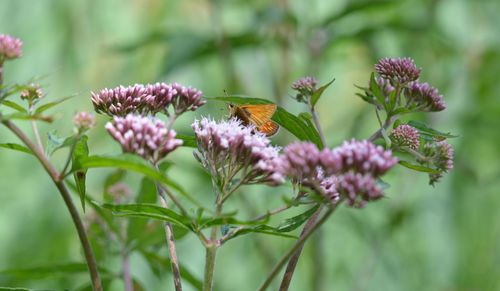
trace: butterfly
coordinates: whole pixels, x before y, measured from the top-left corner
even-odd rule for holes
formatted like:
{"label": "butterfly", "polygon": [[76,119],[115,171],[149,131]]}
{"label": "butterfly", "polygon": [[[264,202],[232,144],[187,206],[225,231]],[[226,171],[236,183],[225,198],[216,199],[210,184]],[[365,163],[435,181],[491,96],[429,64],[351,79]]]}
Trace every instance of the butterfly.
{"label": "butterfly", "polygon": [[245,125],[254,125],[258,131],[264,134],[269,137],[275,135],[279,129],[279,125],[271,119],[277,108],[276,104],[251,104],[237,105],[230,103],[228,105],[230,117],[234,117],[238,119]]}

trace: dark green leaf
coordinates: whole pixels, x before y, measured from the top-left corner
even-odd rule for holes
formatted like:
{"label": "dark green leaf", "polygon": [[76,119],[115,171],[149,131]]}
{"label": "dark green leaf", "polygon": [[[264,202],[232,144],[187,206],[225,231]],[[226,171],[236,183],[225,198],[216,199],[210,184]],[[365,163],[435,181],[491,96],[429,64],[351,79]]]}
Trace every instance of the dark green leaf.
{"label": "dark green leaf", "polygon": [[197,143],[196,139],[194,135],[191,136],[178,134],[176,136],[177,139],[181,139],[183,142],[182,146],[189,147],[197,148]]}
{"label": "dark green leaf", "polygon": [[444,133],[429,127],[423,123],[418,121],[411,120],[407,124],[419,130],[420,135],[424,138],[428,140],[433,140],[431,139],[438,140],[438,141],[443,140],[447,138],[454,138],[458,137],[457,135],[453,135],[450,133]]}
{"label": "dark green leaf", "polygon": [[233,214],[225,215],[221,215],[221,217],[213,218],[202,219],[200,223],[200,227],[201,229],[219,225],[232,225],[236,226],[249,225],[258,225],[265,224],[269,220],[269,216],[266,216],[259,220],[255,220],[245,221],[239,220],[233,217],[236,213],[231,213]]}
{"label": "dark green leaf", "polygon": [[229,239],[233,239],[239,236],[250,233],[258,233],[270,235],[296,239],[297,237],[293,235],[290,235],[286,233],[279,231],[275,228],[267,225],[259,225],[259,226],[243,228],[239,230]]}
{"label": "dark green leaf", "polygon": [[331,81],[317,89],[311,97],[311,105],[314,107],[322,95],[325,90],[336,80],[334,79],[331,80]]}
{"label": "dark green leaf", "polygon": [[378,85],[375,79],[375,74],[372,72],[370,79],[370,90],[380,105],[382,105],[387,111],[387,105],[385,99],[385,97]]}
{"label": "dark green leaf", "polygon": [[33,153],[31,150],[24,146],[19,144],[13,143],[2,143],[1,142],[0,147],[5,148],[22,152],[27,153],[33,155]]}
{"label": "dark green leaf", "polygon": [[[147,178],[143,178],[141,182],[141,186],[138,194],[136,197],[135,202],[139,204],[150,203],[154,204],[157,200],[157,191],[156,186],[154,182]],[[147,223],[147,219],[138,218],[129,220],[128,228],[127,232],[128,236],[127,235],[129,241],[133,240],[137,234],[142,233]]]}
{"label": "dark green leaf", "polygon": [[7,100],[3,100],[1,103],[6,106],[11,108],[19,112],[24,113],[28,113],[27,110],[20,105],[12,101]]}
{"label": "dark green leaf", "polygon": [[83,210],[85,213],[85,205],[86,185],[85,183],[86,179],[86,175],[87,169],[81,167],[80,162],[81,159],[88,157],[89,151],[87,143],[88,136],[84,135],[75,143],[72,158],[72,168],[77,170],[72,170],[78,192],[80,196],[80,200],[82,205]]}
{"label": "dark green leaf", "polygon": [[[300,140],[305,141],[310,141],[316,144],[319,148],[323,148],[323,146],[319,134],[314,127],[310,127],[307,123],[300,118],[290,113],[281,107],[278,106],[276,112],[271,119],[280,125],[294,135]],[[268,100],[259,98],[255,98],[236,96],[229,96],[225,97],[220,97],[206,98],[210,101],[212,100],[216,101],[231,102],[237,104],[268,104],[273,103]]]}
{"label": "dark green leaf", "polygon": [[128,217],[138,217],[156,219],[166,221],[189,230],[193,230],[191,223],[189,218],[181,215],[169,209],[165,208],[152,204],[130,204],[122,205],[104,204],[103,208],[113,211],[116,215]]}
{"label": "dark green leaf", "polygon": [[73,96],[69,96],[61,98],[55,101],[44,104],[40,106],[35,110],[35,114],[37,115],[42,113],[47,110],[63,102],[72,98],[77,95],[71,95]]}
{"label": "dark green leaf", "polygon": [[294,230],[301,226],[304,223],[318,210],[319,206],[315,206],[298,215],[290,218],[286,219],[280,223],[276,229],[280,232],[289,232]]}
{"label": "dark green leaf", "polygon": [[[202,204],[200,203],[188,193],[179,185],[154,168],[141,158],[131,154],[124,154],[116,156],[90,156],[80,160],[80,168],[117,168],[134,171],[142,174],[156,181],[158,181],[168,186],[179,193],[184,196],[194,204],[199,207],[203,208]],[[77,168],[72,170],[79,170]]]}
{"label": "dark green leaf", "polygon": [[364,0],[362,1],[352,1],[346,2],[346,6],[340,13],[332,15],[326,19],[322,22],[322,26],[326,26],[340,19],[345,16],[354,14],[354,13],[371,10],[378,9],[382,11],[386,11],[389,6],[392,6],[397,3],[397,1],[389,0]]}
{"label": "dark green leaf", "polygon": [[431,168],[426,167],[419,165],[413,164],[409,162],[400,160],[399,163],[401,165],[408,168],[416,171],[429,173],[434,174],[436,174],[440,173],[439,171]]}

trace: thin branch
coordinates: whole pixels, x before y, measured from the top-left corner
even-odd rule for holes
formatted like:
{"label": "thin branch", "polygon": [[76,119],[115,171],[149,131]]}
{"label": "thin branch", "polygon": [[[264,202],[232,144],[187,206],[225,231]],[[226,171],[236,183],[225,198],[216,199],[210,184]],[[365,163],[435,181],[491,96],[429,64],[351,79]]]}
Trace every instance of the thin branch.
{"label": "thin branch", "polygon": [[273,269],[264,282],[258,290],[261,291],[265,291],[270,285],[272,281],[278,274],[283,267],[299,248],[301,248],[305,241],[328,219],[335,210],[336,206],[331,206],[328,210],[308,231],[304,233],[304,235],[300,237],[289,251],[280,260]]}
{"label": "thin branch", "polygon": [[42,149],[38,147],[16,126],[8,120],[1,120],[2,124],[11,130],[33,153],[48,174],[59,191],[63,199],[70,214],[77,231],[84,253],[87,264],[90,274],[92,283],[94,290],[100,291],[102,290],[102,286],[95,258],[81,219],[77,210],[71,199],[70,194],[64,183],[60,178],[59,174],[47,158]]}
{"label": "thin branch", "polygon": [[325,139],[323,131],[320,124],[319,119],[316,112],[314,108],[310,102],[310,97],[308,103],[309,110],[313,118],[313,121],[320,136],[323,146],[326,146],[326,139]]}
{"label": "thin branch", "polygon": [[394,115],[392,116],[388,116],[385,121],[382,127],[377,130],[373,135],[368,138],[369,139],[367,140],[372,142],[381,137],[382,137],[382,131],[386,130],[396,121],[399,116],[398,115]]}

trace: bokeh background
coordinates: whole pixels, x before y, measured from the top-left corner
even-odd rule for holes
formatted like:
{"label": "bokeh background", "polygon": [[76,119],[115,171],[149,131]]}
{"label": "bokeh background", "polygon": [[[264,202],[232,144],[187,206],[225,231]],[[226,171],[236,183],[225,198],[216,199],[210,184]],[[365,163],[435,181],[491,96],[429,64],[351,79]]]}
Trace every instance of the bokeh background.
{"label": "bokeh background", "polygon": [[[184,0],[169,1],[157,0],[0,0],[0,31],[23,39],[24,57],[7,63],[5,81],[23,83],[38,75],[48,98],[77,95],[54,112],[57,121],[50,125],[41,125],[42,133],[56,128],[61,135],[71,134],[71,116],[78,110],[91,110],[90,91],[106,87],[156,81],[179,82],[199,88],[208,96],[222,96],[224,91],[271,99],[296,114],[306,110],[291,99],[290,83],[304,75],[313,75],[323,83],[337,78],[319,103],[319,116],[331,147],[350,137],[367,138],[376,128],[376,120],[371,107],[356,97],[354,84],[365,85],[376,61],[385,56],[410,56],[423,68],[422,78],[441,90],[448,105],[444,112],[411,117],[425,121],[437,128],[461,136],[450,141],[456,150],[455,169],[433,188],[428,185],[426,175],[398,167],[388,177],[387,198],[360,210],[340,208],[315,240],[307,245],[290,290],[500,290],[500,96],[500,2],[495,0],[396,0],[392,1],[352,0],[280,0],[276,1]],[[2,149],[0,153],[0,271],[0,285],[55,290],[85,288],[89,278],[86,273],[62,268],[53,272],[50,266],[83,261],[78,239],[66,209],[55,188],[35,160],[27,155]],[[255,235],[233,240],[219,252],[214,290],[255,290],[276,261],[293,242],[285,239]],[[171,158],[175,164],[169,174],[207,204],[212,199],[206,175],[195,162],[189,148],[181,148]],[[289,195],[286,188],[250,187],[241,191],[228,207],[237,210],[242,218],[280,205],[282,197]],[[173,290],[168,266],[155,271],[139,253],[131,257],[133,278],[146,290]],[[202,278],[204,251],[194,236],[187,235],[178,242],[180,261],[196,276]],[[93,154],[113,153],[120,150],[102,128],[107,119],[99,115],[98,125],[90,134],[90,149]],[[92,170],[89,174],[89,195],[102,202],[102,186],[107,170]],[[116,272],[120,272],[120,260],[114,246],[99,256],[99,263]],[[226,114],[223,104],[209,104],[195,114],[218,116]],[[195,115],[190,112],[175,125],[178,132],[188,134]],[[0,142],[18,142],[5,128],[0,128]],[[138,190],[140,177],[129,173],[128,183],[134,192]],[[283,130],[274,140],[279,145],[294,139]],[[118,279],[109,281],[108,290],[123,290],[123,283]],[[53,157],[55,163],[62,163],[67,152],[61,151]],[[158,254],[166,255],[166,248],[158,248]],[[197,290],[187,282],[185,290]],[[29,133],[28,124],[18,123]]]}

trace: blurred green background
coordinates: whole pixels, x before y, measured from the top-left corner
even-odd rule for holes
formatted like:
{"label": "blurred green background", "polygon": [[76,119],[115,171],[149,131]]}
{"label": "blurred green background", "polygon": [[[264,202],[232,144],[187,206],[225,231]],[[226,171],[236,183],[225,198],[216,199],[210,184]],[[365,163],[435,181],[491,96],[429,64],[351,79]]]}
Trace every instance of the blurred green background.
{"label": "blurred green background", "polygon": [[[169,1],[155,0],[0,0],[0,33],[10,34],[23,40],[24,57],[5,65],[5,83],[24,82],[35,76],[44,76],[40,81],[49,98],[78,95],[54,112],[57,118],[52,125],[40,125],[43,133],[55,127],[61,135],[71,134],[70,120],[77,110],[91,110],[90,91],[119,85],[161,81],[181,83],[199,88],[208,96],[222,96],[224,91],[272,99],[296,114],[306,109],[291,99],[290,83],[301,76],[314,75],[323,83],[337,78],[319,103],[319,113],[330,147],[350,137],[367,138],[376,128],[376,120],[371,107],[356,97],[354,84],[365,85],[376,61],[385,56],[410,56],[423,68],[422,78],[441,90],[448,105],[445,112],[416,116],[438,129],[461,135],[450,141],[456,150],[455,169],[433,188],[428,185],[426,176],[398,166],[388,177],[387,198],[359,210],[342,207],[325,226],[319,239],[307,245],[290,290],[500,290],[500,95],[500,2],[495,0],[405,0],[383,1],[280,0],[276,1],[184,0]],[[0,270],[19,269],[83,261],[77,236],[65,207],[55,188],[35,160],[27,155],[2,149],[0,153]],[[293,242],[287,239],[254,235],[233,240],[220,251],[217,261],[215,290],[255,290],[276,261]],[[87,273],[43,272],[0,272],[0,286],[18,286],[39,289],[73,290],[87,284]],[[191,156],[192,149],[183,148],[170,155],[175,164],[169,173],[192,193],[208,203],[212,199],[207,177]],[[279,205],[288,188],[249,187],[240,192],[227,209],[238,209],[240,217],[251,217],[253,211],[263,212]],[[142,256],[136,254],[131,257],[133,277],[147,290],[173,290],[168,266],[157,276]],[[202,277],[204,252],[196,237],[188,235],[178,241],[180,261],[196,276]],[[99,115],[98,125],[90,134],[90,149],[93,154],[111,153],[120,150],[102,128],[107,119]],[[88,186],[90,195],[100,202],[105,170],[90,170]],[[100,264],[120,273],[120,259],[112,253],[98,256]],[[195,114],[218,116],[226,115],[223,104],[209,104]],[[175,125],[178,132],[189,133],[194,114],[189,112]],[[0,128],[0,142],[18,142],[5,128]],[[283,130],[274,141],[283,144],[294,139]],[[130,174],[129,185],[136,192],[140,177]],[[106,288],[121,291],[123,284],[117,279]],[[54,156],[55,163],[63,163],[66,152],[62,151]],[[197,290],[186,282],[185,290]],[[29,132],[27,124],[17,123]],[[166,256],[165,247],[157,252]]]}

